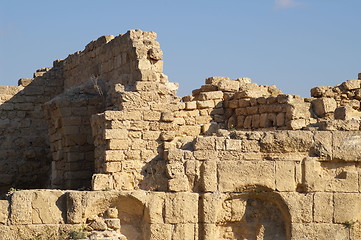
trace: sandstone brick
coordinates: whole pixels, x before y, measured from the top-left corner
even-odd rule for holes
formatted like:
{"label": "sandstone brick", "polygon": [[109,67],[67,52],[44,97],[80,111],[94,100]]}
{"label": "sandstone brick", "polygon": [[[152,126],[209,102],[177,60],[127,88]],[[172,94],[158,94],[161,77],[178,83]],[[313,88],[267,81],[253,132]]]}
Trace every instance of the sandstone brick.
{"label": "sandstone brick", "polygon": [[349,80],[344,82],[340,85],[347,90],[352,90],[360,88],[360,85],[361,81],[359,80]]}
{"label": "sandstone brick", "polygon": [[189,191],[190,188],[188,179],[185,175],[183,176],[177,177],[169,180],[168,184],[169,190],[169,191],[178,192],[185,192]]}
{"label": "sandstone brick", "polygon": [[218,162],[218,169],[219,187],[220,191],[225,192],[235,192],[242,191],[243,188],[248,185],[252,185],[256,184],[260,185],[265,186],[271,189],[275,189],[275,177],[274,168],[275,170],[274,162],[262,161],[243,161],[241,162],[233,161]]}
{"label": "sandstone brick", "polygon": [[113,179],[111,175],[107,174],[93,174],[92,181],[92,188],[94,191],[101,190],[106,190],[113,189]]}
{"label": "sandstone brick", "polygon": [[32,224],[32,207],[31,203],[32,199],[32,192],[30,191],[17,191],[12,194],[11,198],[10,213],[10,220],[13,225],[22,224]]}
{"label": "sandstone brick", "polygon": [[185,103],[186,105],[185,109],[188,110],[192,110],[197,108],[197,102],[195,101],[190,101],[192,102],[187,102]]}
{"label": "sandstone brick", "polygon": [[196,236],[197,238],[197,234],[196,230],[198,226],[195,224],[178,224],[176,225],[175,226],[173,235],[173,239],[180,239],[191,240],[195,239]]}
{"label": "sandstone brick", "polygon": [[160,112],[152,111],[146,111],[143,116],[144,120],[151,121],[159,121],[161,117],[161,113]]}
{"label": "sandstone brick", "polygon": [[211,108],[215,107],[214,101],[212,100],[207,100],[205,101],[197,101],[197,108],[201,109],[206,108]]}
{"label": "sandstone brick", "polygon": [[347,161],[360,161],[361,159],[361,151],[359,150],[361,147],[360,142],[361,144],[361,134],[357,133],[358,132],[353,132],[335,131],[333,134],[333,159],[337,159]]}
{"label": "sandstone brick", "polygon": [[171,224],[178,223],[176,224],[183,223],[194,223],[198,222],[198,194],[194,193],[173,193],[175,194],[170,194],[166,196],[165,203],[165,223],[169,223]]}
{"label": "sandstone brick", "polygon": [[313,112],[314,111],[316,115],[320,117],[324,117],[326,113],[334,112],[337,106],[337,105],[336,101],[332,98],[319,98],[312,101]]}
{"label": "sandstone brick", "polygon": [[111,150],[125,150],[129,148],[131,142],[127,139],[112,139],[108,140],[108,149]]}
{"label": "sandstone brick", "polygon": [[203,191],[206,192],[213,192],[217,190],[217,166],[216,161],[212,160],[208,161],[205,161],[202,166],[201,171],[202,177],[202,181]]}
{"label": "sandstone brick", "polygon": [[184,151],[179,149],[169,149],[166,153],[166,159],[169,161],[182,161],[184,157]]}
{"label": "sandstone brick", "polygon": [[114,184],[114,189],[117,190],[134,190],[136,187],[137,189],[137,182],[138,182],[133,174],[128,172],[117,172],[113,174]]}
{"label": "sandstone brick", "polygon": [[66,201],[65,197],[64,192],[60,191],[34,191],[32,201],[31,203],[32,207],[32,224],[56,224],[65,223],[65,219],[63,218],[63,214],[66,210]]}
{"label": "sandstone brick", "polygon": [[107,139],[127,139],[128,137],[128,130],[126,129],[105,129],[104,134],[104,138]]}
{"label": "sandstone brick", "polygon": [[334,196],[334,219],[335,223],[344,223],[348,222],[351,223],[357,221],[359,218],[360,207],[361,199],[360,195],[357,193],[335,193]]}
{"label": "sandstone brick", "polygon": [[124,160],[124,151],[120,150],[108,150],[106,151],[105,152],[105,161],[109,161],[109,162],[113,161],[115,162],[119,161]]}
{"label": "sandstone brick", "polygon": [[178,131],[178,135],[182,135],[184,134],[190,136],[197,136],[199,135],[201,131],[201,127],[199,126],[180,126]]}
{"label": "sandstone brick", "polygon": [[334,209],[333,202],[333,194],[331,193],[323,193],[319,192],[321,193],[315,193],[314,198],[314,220],[315,222],[326,223],[332,223],[333,219],[333,207]]}
{"label": "sandstone brick", "polygon": [[194,145],[194,150],[214,150],[215,148],[215,138],[213,137],[198,137],[194,142],[193,147]]}
{"label": "sandstone brick", "polygon": [[313,193],[309,193],[303,194],[305,193],[285,192],[280,193],[280,194],[283,198],[289,209],[292,223],[308,223],[312,222],[313,218],[312,216],[313,210],[312,211],[313,205]]}
{"label": "sandstone brick", "polygon": [[105,163],[104,164],[104,172],[107,173],[111,173],[120,172],[122,169],[122,163],[118,162],[107,162]]}
{"label": "sandstone brick", "polygon": [[149,231],[148,235],[150,240],[156,240],[161,239],[168,240],[172,240],[172,231],[173,225],[171,224],[150,224],[149,227]]}
{"label": "sandstone brick", "polygon": [[208,84],[217,85],[220,81],[225,80],[229,80],[229,78],[227,77],[208,77],[210,78],[206,78],[205,83]]}
{"label": "sandstone brick", "polygon": [[276,179],[276,189],[279,191],[295,191],[296,189],[295,174],[295,167],[294,162],[284,161],[277,161],[276,164],[276,175],[275,173]]}
{"label": "sandstone brick", "polygon": [[293,223],[292,226],[292,239],[303,240],[315,239],[320,240],[337,239],[341,240],[345,240],[349,239],[348,229],[341,225],[333,224],[319,224],[315,223],[311,224],[307,224]]}
{"label": "sandstone brick", "polygon": [[163,224],[164,222],[163,216],[164,214],[165,193],[161,192],[152,192],[149,197],[149,201],[147,203],[147,207],[149,210],[145,212],[145,220],[146,222],[154,224],[154,223]]}
{"label": "sandstone brick", "polygon": [[226,143],[225,147],[226,145],[226,150],[229,151],[240,151],[242,148],[242,141],[234,139],[226,139],[226,140],[225,144]]}
{"label": "sandstone brick", "polygon": [[222,99],[223,99],[223,92],[221,91],[212,91],[208,92],[201,92],[199,95],[200,100],[204,101],[205,100]]}
{"label": "sandstone brick", "polygon": [[5,225],[6,224],[7,224],[9,213],[9,202],[6,200],[0,200],[0,223]]}

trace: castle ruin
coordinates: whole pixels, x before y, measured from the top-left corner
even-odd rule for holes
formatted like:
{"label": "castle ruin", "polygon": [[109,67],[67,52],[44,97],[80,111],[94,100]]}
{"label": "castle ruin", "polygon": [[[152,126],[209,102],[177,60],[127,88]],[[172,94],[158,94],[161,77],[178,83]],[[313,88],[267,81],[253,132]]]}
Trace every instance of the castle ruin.
{"label": "castle ruin", "polygon": [[311,98],[302,98],[296,95],[284,94],[274,86],[257,85],[247,78],[208,77],[200,88],[181,98],[176,95],[178,85],[169,81],[163,70],[162,51],[154,33],[132,30],[116,37],[103,36],[87,45],[84,50],[70,55],[65,59],[54,61],[53,67],[36,70],[32,79],[19,79],[19,86],[0,87],[0,191],[3,195],[0,205],[0,240],[25,239],[46,239],[197,240],[245,239],[264,240],[303,240],[318,239],[352,240],[361,239],[361,108],[361,73],[356,80],[348,80],[334,87],[316,87],[311,90]]}

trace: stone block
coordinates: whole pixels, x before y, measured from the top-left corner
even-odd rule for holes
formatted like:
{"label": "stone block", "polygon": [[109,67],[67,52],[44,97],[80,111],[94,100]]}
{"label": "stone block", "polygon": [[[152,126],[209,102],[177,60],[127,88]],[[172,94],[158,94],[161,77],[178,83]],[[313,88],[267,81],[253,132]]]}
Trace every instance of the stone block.
{"label": "stone block", "polygon": [[229,80],[229,78],[227,77],[208,77],[210,78],[206,78],[205,83],[208,84],[214,85],[218,85],[219,82],[223,80]]}
{"label": "stone block", "polygon": [[171,224],[150,224],[149,227],[149,233],[147,233],[148,237],[145,239],[154,240],[160,240],[158,239],[167,240],[172,240],[173,225]]}
{"label": "stone block", "polygon": [[183,161],[184,157],[184,151],[180,149],[176,149],[176,148],[174,149],[168,149],[168,151],[166,153],[166,160],[168,160],[170,162],[174,162]]}
{"label": "stone block", "polygon": [[201,176],[203,191],[206,192],[213,192],[217,190],[217,181],[218,183],[217,174],[217,165],[216,161],[212,160],[208,160],[210,161],[204,161],[201,168]]}
{"label": "stone block", "polygon": [[287,128],[290,130],[299,130],[305,127],[306,127],[306,120],[304,119],[298,119],[294,120],[291,120],[287,122]]}
{"label": "stone block", "polygon": [[33,191],[32,201],[31,206],[32,204],[32,224],[65,224],[66,206],[66,197],[62,191],[42,190],[44,191]]}
{"label": "stone block", "polygon": [[219,190],[223,192],[239,192],[243,190],[246,186],[251,185],[259,185],[267,187],[271,189],[275,189],[275,163],[270,161],[223,161],[218,163],[218,172]]}
{"label": "stone block", "polygon": [[163,112],[161,115],[161,121],[168,122],[172,122],[174,120],[174,116],[172,112]]}
{"label": "stone block", "polygon": [[164,216],[165,193],[163,192],[152,192],[149,194],[149,198],[147,202],[147,207],[148,211],[145,211],[145,214],[144,219],[147,223],[151,223],[153,224],[155,223],[160,224],[164,223],[163,214]]}
{"label": "stone block", "polygon": [[358,111],[353,109],[352,107],[348,106],[342,106],[337,108],[336,108],[334,113],[334,117],[335,119],[346,120],[353,120],[351,119],[360,120],[361,118],[361,112]]}
{"label": "stone block", "polygon": [[184,174],[183,176],[179,176],[175,178],[169,180],[168,185],[169,191],[176,192],[186,192],[190,190],[190,185],[188,179]]}
{"label": "stone block", "polygon": [[201,92],[199,95],[199,99],[203,101],[206,100],[223,99],[223,92],[221,91],[211,91],[209,92]]}
{"label": "stone block", "polygon": [[22,78],[18,80],[18,85],[21,86],[25,87],[29,85],[34,79],[32,78]]}
{"label": "stone block", "polygon": [[101,191],[113,189],[113,179],[111,175],[109,174],[93,174],[92,179],[92,190],[96,191],[101,190]]}
{"label": "stone block", "polygon": [[204,193],[200,199],[201,202],[202,200],[201,206],[204,208],[200,210],[202,214],[199,216],[201,217],[200,221],[206,223],[216,223],[220,220],[218,220],[218,215],[222,212],[223,208],[222,207],[223,199],[223,195],[219,193]]}
{"label": "stone block", "polygon": [[241,140],[233,139],[226,139],[225,144],[226,150],[229,151],[241,151],[242,149],[242,142]]}
{"label": "stone block", "polygon": [[361,203],[361,195],[358,193],[334,193],[334,198],[333,202],[334,206],[334,214],[333,218],[335,223],[350,223],[358,221],[360,221]]}
{"label": "stone block", "polygon": [[180,126],[178,131],[177,134],[178,135],[196,136],[200,135],[201,131],[201,126],[190,126],[184,125],[186,126]]}
{"label": "stone block", "polygon": [[138,188],[138,182],[139,182],[135,175],[131,172],[116,172],[118,173],[113,173],[114,185],[114,190],[134,190]]}
{"label": "stone block", "polygon": [[0,224],[5,224],[3,225],[7,224],[8,219],[9,215],[9,204],[8,200],[0,200]]}
{"label": "stone block", "polygon": [[281,192],[280,194],[283,198],[287,206],[288,206],[291,217],[291,222],[294,223],[309,223],[313,221],[313,193],[309,193],[285,192]]}
{"label": "stone block", "polygon": [[128,137],[128,130],[126,129],[105,129],[104,134],[104,139],[127,139]]}
{"label": "stone block", "polygon": [[279,191],[295,191],[296,189],[295,174],[295,165],[293,161],[276,161],[276,175],[275,173],[276,179],[276,189]]}
{"label": "stone block", "polygon": [[11,224],[15,225],[22,224],[32,224],[32,203],[33,192],[28,190],[18,191],[14,192],[11,196],[10,207],[10,220]]}
{"label": "stone block", "polygon": [[166,167],[166,172],[168,177],[171,178],[176,178],[184,176],[184,167],[182,163],[180,162],[174,162],[172,163],[168,163]]}
{"label": "stone block", "polygon": [[178,193],[167,194],[165,201],[165,223],[175,224],[186,223],[198,223],[198,201],[199,195],[196,193],[190,193],[182,192]]}
{"label": "stone block", "polygon": [[218,87],[211,84],[204,84],[206,85],[202,85],[200,89],[200,93],[199,91],[198,96],[201,92],[205,92],[216,91],[218,90]]}
{"label": "stone block", "polygon": [[207,100],[205,101],[197,101],[197,108],[201,109],[208,108],[214,108],[215,106],[215,104],[213,100]]}
{"label": "stone block", "polygon": [[279,152],[277,153],[296,152],[308,152],[312,145],[313,141],[313,133],[309,131],[277,131],[275,132],[265,132],[264,136],[260,140],[261,151],[268,153],[274,153]]}
{"label": "stone block", "polygon": [[124,154],[125,153],[121,150],[108,150],[106,151],[105,152],[105,161],[113,162],[117,162],[118,160],[118,162],[125,159]]}
{"label": "stone block", "polygon": [[210,240],[219,239],[219,235],[218,226],[215,224],[203,224],[203,228],[204,240]]}
{"label": "stone block", "polygon": [[282,113],[278,113],[276,117],[276,125],[277,127],[281,127],[285,125],[285,114],[281,112]]}
{"label": "stone block", "polygon": [[120,172],[122,169],[122,163],[120,162],[107,162],[105,163],[104,164],[104,172],[107,173],[111,173]]}
{"label": "stone block", "polygon": [[233,109],[235,109],[239,107],[238,102],[239,104],[239,100],[235,99],[236,100],[232,100],[226,101],[226,107]]}
{"label": "stone block", "polygon": [[349,90],[359,89],[360,88],[361,80],[348,80],[344,82],[341,85],[344,89]]}
{"label": "stone block", "polygon": [[337,104],[335,99],[333,98],[318,98],[312,101],[312,108],[314,113],[319,117],[326,117],[324,116],[328,113],[334,112],[337,107]]}
{"label": "stone block", "polygon": [[215,138],[213,137],[200,137],[196,138],[193,144],[194,150],[214,150],[215,148]]}
{"label": "stone block", "polygon": [[318,157],[321,159],[331,159],[332,157],[332,147],[333,141],[332,136],[332,132],[326,131],[315,131],[314,134],[314,141],[310,149],[310,156],[314,157]]}
{"label": "stone block", "polygon": [[143,119],[147,121],[159,121],[161,117],[161,113],[160,112],[152,111],[145,111],[143,114]]}
{"label": "stone block", "polygon": [[197,226],[198,228],[197,224],[176,224],[173,231],[173,235],[172,238],[175,239],[191,240],[198,239],[196,234]]}
{"label": "stone block", "polygon": [[313,239],[322,240],[328,240],[333,239],[342,240],[346,240],[350,239],[349,236],[349,229],[345,228],[343,225],[339,224],[323,224],[317,223],[309,224],[293,223],[292,226],[292,239],[299,240],[309,240]]}
{"label": "stone block", "polygon": [[193,110],[197,108],[197,102],[196,101],[193,101],[189,102],[184,103],[186,104],[185,109],[188,110]]}
{"label": "stone block", "polygon": [[326,86],[317,86],[319,87],[315,87],[310,90],[311,96],[316,98],[320,97],[323,97],[327,91],[328,91],[330,87]]}
{"label": "stone block", "polygon": [[333,219],[333,211],[334,213],[333,206],[333,193],[329,193],[317,192],[314,196],[314,222],[323,223],[332,223]]}
{"label": "stone block", "polygon": [[129,148],[131,142],[127,139],[111,139],[107,141],[107,149],[112,150],[125,150]]}
{"label": "stone block", "polygon": [[334,131],[333,134],[333,160],[354,161],[361,161],[361,133],[357,132],[338,131]]}
{"label": "stone block", "polygon": [[240,82],[232,80],[222,80],[217,83],[218,88],[220,91],[233,92],[239,91],[240,83]]}

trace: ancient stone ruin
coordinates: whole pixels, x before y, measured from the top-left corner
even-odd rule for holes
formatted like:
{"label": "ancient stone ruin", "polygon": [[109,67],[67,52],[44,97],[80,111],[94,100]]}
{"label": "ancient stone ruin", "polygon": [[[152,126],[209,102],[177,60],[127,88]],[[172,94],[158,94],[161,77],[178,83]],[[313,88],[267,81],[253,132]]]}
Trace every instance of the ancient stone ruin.
{"label": "ancient stone ruin", "polygon": [[53,67],[36,70],[32,79],[20,79],[18,87],[0,87],[0,189],[3,196],[0,202],[0,239],[68,239],[193,240],[244,239],[260,240],[361,239],[361,136],[360,127],[361,73],[356,80],[348,80],[335,87],[316,87],[311,90],[311,98],[283,94],[274,86],[260,86],[246,78],[208,77],[200,88],[181,98],[176,96],[177,84],[170,82],[163,72],[162,52],[155,33],[132,30],[116,37],[104,36],[88,44],[84,50],[70,55],[65,59],[54,61]]}

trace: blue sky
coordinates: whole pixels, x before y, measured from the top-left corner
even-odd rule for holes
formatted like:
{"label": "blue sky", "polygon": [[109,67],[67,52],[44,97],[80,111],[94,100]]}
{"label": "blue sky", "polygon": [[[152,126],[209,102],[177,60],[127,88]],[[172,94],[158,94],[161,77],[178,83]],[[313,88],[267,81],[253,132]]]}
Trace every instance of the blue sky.
{"label": "blue sky", "polygon": [[16,85],[19,78],[30,77],[36,69],[52,65],[53,60],[67,57],[68,54],[84,49],[86,44],[102,35],[125,33],[129,29],[140,29],[144,31],[156,31],[164,54],[164,71],[172,82],[180,83],[179,96],[186,95],[203,84],[206,77],[213,76],[227,76],[231,78],[249,77],[258,84],[267,85],[274,84],[286,93],[297,94],[308,97],[310,88],[321,85],[333,86],[349,79],[355,79],[361,70],[361,0],[355,0],[230,0],[190,0],[175,1],[165,0],[139,1],[105,0],[101,1],[87,0],[65,0],[61,1],[43,0],[0,0],[0,85]]}

